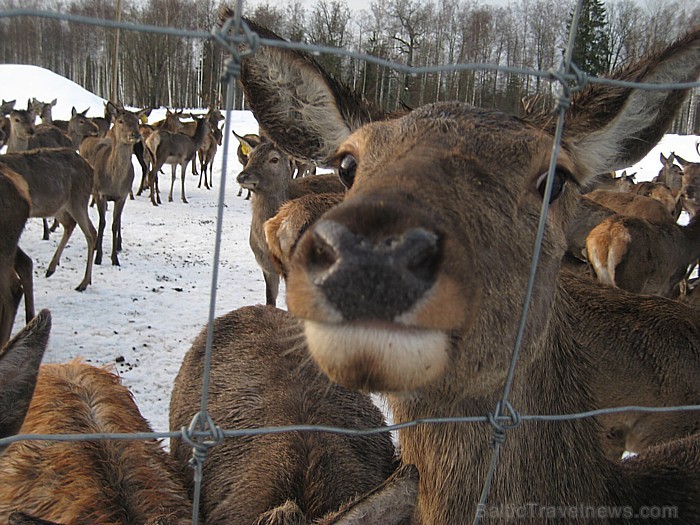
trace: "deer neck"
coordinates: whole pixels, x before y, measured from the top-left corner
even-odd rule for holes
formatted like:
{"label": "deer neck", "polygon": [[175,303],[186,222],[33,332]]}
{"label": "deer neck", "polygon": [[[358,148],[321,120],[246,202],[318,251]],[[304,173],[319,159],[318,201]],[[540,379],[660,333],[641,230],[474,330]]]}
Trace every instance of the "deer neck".
{"label": "deer neck", "polygon": [[133,168],[131,162],[131,157],[133,153],[133,144],[123,142],[112,138],[112,147],[106,164],[109,166],[109,172],[112,176],[113,179],[122,180],[130,173],[133,178]]}
{"label": "deer neck", "polygon": [[17,133],[11,133],[7,142],[7,153],[17,152],[21,151],[25,151],[28,149],[29,141],[26,139],[22,139],[17,137]]}
{"label": "deer neck", "polygon": [[700,257],[700,213],[697,213],[690,221],[687,226],[682,228],[683,233],[687,241],[687,246],[689,247],[688,254],[688,261],[690,263]]}
{"label": "deer neck", "polygon": [[[517,428],[507,431],[505,443],[501,447],[499,459],[486,511],[505,506],[524,508],[552,506],[562,508],[580,501],[590,505],[610,505],[609,480],[614,477],[612,464],[604,457],[600,444],[600,428],[595,420],[585,419],[571,422],[524,422]],[[493,430],[489,424],[425,425],[400,431],[402,462],[416,465],[420,474],[418,510],[419,523],[470,523],[474,516],[493,453],[491,446]],[[523,348],[523,355],[538,351],[539,357],[516,370],[516,378],[509,399],[515,409],[522,414],[565,414],[594,409],[592,398],[586,390],[591,368],[586,355],[549,322],[544,348],[536,348],[537,342]],[[396,423],[428,417],[482,416],[493,412],[504,391],[502,382],[486,395],[459,397],[458,389],[439,384],[434,390],[409,397],[389,397]],[[470,347],[469,341],[461,340],[458,352],[483,350]],[[543,523],[548,520],[535,515],[532,522]],[[445,403],[445,399],[453,399],[452,403]]]}

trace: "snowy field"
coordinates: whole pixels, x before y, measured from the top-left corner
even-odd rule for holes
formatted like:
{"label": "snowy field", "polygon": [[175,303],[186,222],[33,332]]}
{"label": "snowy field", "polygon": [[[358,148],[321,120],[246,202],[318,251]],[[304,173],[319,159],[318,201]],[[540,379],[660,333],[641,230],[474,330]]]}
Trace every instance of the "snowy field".
{"label": "snowy field", "polygon": [[[168,407],[171,388],[182,358],[194,338],[207,323],[210,300],[218,193],[222,185],[222,151],[220,147],[214,170],[214,190],[197,189],[197,177],[187,174],[186,192],[189,204],[180,202],[179,173],[173,202],[155,208],[144,195],[126,203],[123,216],[123,251],[120,255],[121,267],[110,266],[109,259],[111,248],[111,216],[108,220],[103,247],[106,255],[103,265],[94,267],[92,283],[84,293],[74,291],[84,273],[86,249],[84,237],[77,227],[54,276],[47,279],[44,272],[60,239],[61,231],[54,233],[49,241],[43,241],[41,219],[30,219],[19,244],[34,261],[36,308],[50,308],[53,318],[53,329],[45,362],[63,362],[79,356],[93,364],[110,366],[133,392],[140,409],[156,431],[168,431]],[[235,154],[236,142],[231,142],[229,148],[216,312],[220,315],[238,307],[264,302],[264,281],[248,245],[250,203],[237,195],[238,189],[235,178],[241,168]],[[103,101],[70,81],[45,70],[30,66],[0,65],[0,97],[6,100],[17,99],[17,108],[25,108],[27,98],[35,97],[46,103],[57,97],[54,119],[69,119],[73,105],[79,112],[89,107],[88,116],[102,116]],[[660,169],[659,153],[675,152],[687,160],[699,161],[694,145],[698,137],[667,135],[644,160],[627,170],[637,172],[637,181],[650,180]],[[250,111],[231,112],[232,127],[240,134],[257,132],[257,124]],[[168,194],[170,175],[167,167],[160,180],[161,192]],[[150,122],[163,118],[165,109],[151,113]],[[25,321],[20,310],[15,325],[15,333]],[[140,179],[140,169],[135,161],[135,190]],[[90,212],[94,226],[99,221],[94,207]],[[278,306],[284,307],[284,289],[282,285]]]}

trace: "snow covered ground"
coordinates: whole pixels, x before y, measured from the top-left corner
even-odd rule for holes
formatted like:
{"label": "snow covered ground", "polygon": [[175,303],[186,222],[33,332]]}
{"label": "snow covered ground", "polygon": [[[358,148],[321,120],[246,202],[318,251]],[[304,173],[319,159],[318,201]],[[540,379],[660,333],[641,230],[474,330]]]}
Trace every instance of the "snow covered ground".
{"label": "snow covered ground", "polygon": [[[215,162],[213,191],[196,188],[197,178],[187,174],[187,205],[179,201],[179,179],[175,191],[175,201],[155,208],[144,195],[126,203],[123,218],[123,251],[120,256],[121,267],[110,266],[108,255],[111,249],[110,217],[103,247],[107,255],[103,264],[94,267],[92,285],[83,293],[74,291],[84,272],[86,248],[82,234],[76,229],[55,274],[49,278],[43,276],[60,238],[60,229],[47,241],[41,240],[42,228],[40,219],[30,219],[19,245],[34,259],[36,309],[49,308],[53,316],[52,337],[44,362],[63,362],[79,356],[96,365],[111,365],[133,392],[140,409],[156,431],[168,431],[168,404],[173,381],[181,361],[191,342],[207,322],[211,288],[218,194],[222,181],[222,147]],[[240,170],[233,141],[229,150],[216,309],[217,316],[239,307],[264,302],[264,281],[248,245],[250,203],[237,195],[238,188],[234,178]],[[73,105],[79,112],[89,107],[88,116],[102,116],[103,101],[62,77],[33,66],[0,65],[0,97],[6,100],[17,99],[17,108],[26,108],[26,98],[34,97],[45,102],[58,98],[53,118],[68,119]],[[659,153],[675,152],[688,160],[699,160],[694,145],[698,137],[667,135],[644,160],[627,171],[637,171],[637,181],[650,180],[660,169]],[[250,112],[238,111],[231,114],[232,127],[240,134],[257,132],[257,123]],[[168,168],[160,181],[161,190],[167,190],[170,177]],[[163,118],[165,109],[151,113],[151,122]],[[21,313],[17,318],[14,332],[25,322]],[[93,207],[90,211],[92,222],[97,225],[97,214]],[[284,286],[277,305],[284,308]],[[140,169],[135,161],[136,186],[140,177]]]}

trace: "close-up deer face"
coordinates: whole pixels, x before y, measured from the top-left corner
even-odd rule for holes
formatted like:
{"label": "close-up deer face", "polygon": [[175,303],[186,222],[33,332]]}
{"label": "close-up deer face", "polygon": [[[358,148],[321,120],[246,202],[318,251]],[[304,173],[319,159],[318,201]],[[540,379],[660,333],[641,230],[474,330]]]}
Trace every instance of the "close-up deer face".
{"label": "close-up deer face", "polygon": [[[332,378],[345,386],[387,391],[416,390],[458,369],[478,372],[481,384],[493,383],[483,375],[503,375],[489,366],[506,357],[480,353],[479,348],[496,344],[507,352],[511,350],[528,277],[552,145],[550,137],[513,117],[452,103],[422,108],[398,120],[368,125],[346,138],[333,158],[342,181],[350,188],[344,202],[328,213],[302,238],[293,259],[287,285],[289,310],[304,319],[312,355]],[[563,225],[572,211],[576,193],[572,156],[564,151],[559,157],[539,273],[540,283],[553,283],[565,245]],[[554,286],[540,285],[533,300],[530,330],[539,331],[546,316],[539,313],[552,301]],[[455,341],[476,340],[488,333],[497,334],[500,340],[471,346],[473,352],[457,354]]]}

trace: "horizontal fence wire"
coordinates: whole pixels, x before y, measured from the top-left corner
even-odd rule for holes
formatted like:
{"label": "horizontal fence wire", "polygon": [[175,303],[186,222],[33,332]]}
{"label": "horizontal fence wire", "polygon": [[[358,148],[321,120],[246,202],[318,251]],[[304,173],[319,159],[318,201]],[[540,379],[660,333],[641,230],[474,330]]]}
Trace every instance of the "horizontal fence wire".
{"label": "horizontal fence wire", "polygon": [[[309,53],[315,56],[328,54],[355,59],[412,75],[471,70],[490,71],[540,77],[558,84],[559,92],[557,103],[558,121],[545,192],[549,195],[561,139],[564,113],[572,94],[590,83],[650,90],[689,89],[700,87],[700,81],[680,83],[639,83],[594,77],[579,70],[570,60],[576,34],[576,24],[572,23],[564,63],[559,70],[538,70],[483,63],[462,63],[415,67],[366,54],[345,49],[272,39],[261,38],[248,28],[241,16],[243,1],[237,0],[236,15],[221,26],[206,32],[109,20],[35,9],[16,9],[0,11],[0,19],[22,17],[48,18],[72,23],[204,40],[212,40],[226,49],[231,54],[222,80],[228,83],[221,181],[220,185],[210,304],[201,406],[200,412],[194,415],[191,426],[180,431],[118,434],[21,434],[0,439],[0,447],[26,440],[60,441],[180,439],[192,445],[196,464],[193,523],[198,523],[202,472],[207,448],[217,444],[221,439],[295,432],[320,432],[353,436],[365,436],[396,431],[421,425],[466,424],[487,424],[492,426],[494,433],[492,444],[494,451],[490,469],[484,482],[480,503],[485,505],[498,461],[498,451],[504,442],[506,431],[526,422],[560,422],[628,412],[661,413],[700,411],[700,404],[662,407],[630,406],[614,407],[569,414],[518,414],[510,404],[508,396],[518,358],[530,297],[535,280],[537,263],[545,226],[549,199],[544,198],[532,260],[528,288],[525,292],[521,319],[501,400],[492,414],[449,418],[425,418],[374,428],[346,428],[318,425],[298,425],[237,429],[219,429],[207,414],[208,388],[216,297],[229,146],[233,86],[240,72],[241,60],[257,51],[259,46],[271,46]],[[576,10],[580,12],[582,0],[578,0]],[[479,516],[474,516],[473,524],[479,524]]]}

